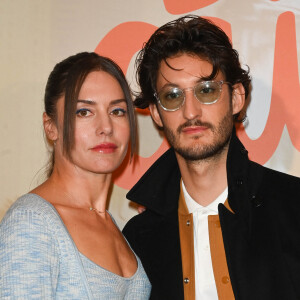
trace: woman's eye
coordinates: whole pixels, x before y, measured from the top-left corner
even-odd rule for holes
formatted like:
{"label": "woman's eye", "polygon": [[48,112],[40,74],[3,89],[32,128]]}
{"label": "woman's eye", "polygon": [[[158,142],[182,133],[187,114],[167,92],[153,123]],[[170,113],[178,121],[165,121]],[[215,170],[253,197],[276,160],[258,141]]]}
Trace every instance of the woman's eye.
{"label": "woman's eye", "polygon": [[122,108],[116,108],[115,110],[114,108],[111,112],[112,115],[119,116],[124,116],[126,114],[126,110]]}
{"label": "woman's eye", "polygon": [[76,115],[80,117],[87,117],[91,114],[90,110],[83,108],[82,109],[78,109],[76,112]]}

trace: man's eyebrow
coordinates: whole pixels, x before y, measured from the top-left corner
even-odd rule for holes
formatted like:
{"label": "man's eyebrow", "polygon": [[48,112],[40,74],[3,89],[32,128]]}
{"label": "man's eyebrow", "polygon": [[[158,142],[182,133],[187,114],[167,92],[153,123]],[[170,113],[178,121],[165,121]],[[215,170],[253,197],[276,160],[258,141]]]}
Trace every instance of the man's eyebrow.
{"label": "man's eyebrow", "polygon": [[[160,72],[161,76],[168,82],[162,86],[165,87],[172,86],[179,87],[179,85],[175,83],[169,81],[164,75],[160,70]],[[207,77],[199,76],[201,77],[190,74],[191,75],[195,77],[196,78],[198,78],[195,81],[196,84],[202,82],[202,81],[206,81],[205,78]]]}

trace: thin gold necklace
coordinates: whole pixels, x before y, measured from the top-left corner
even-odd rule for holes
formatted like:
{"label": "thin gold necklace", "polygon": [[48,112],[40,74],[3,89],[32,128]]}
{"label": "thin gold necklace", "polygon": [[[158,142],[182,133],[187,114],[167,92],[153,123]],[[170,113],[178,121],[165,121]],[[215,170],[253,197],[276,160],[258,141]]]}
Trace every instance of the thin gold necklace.
{"label": "thin gold necklace", "polygon": [[105,211],[100,211],[95,208],[91,207],[89,209],[90,211],[94,211],[100,214],[106,213],[106,209]]}

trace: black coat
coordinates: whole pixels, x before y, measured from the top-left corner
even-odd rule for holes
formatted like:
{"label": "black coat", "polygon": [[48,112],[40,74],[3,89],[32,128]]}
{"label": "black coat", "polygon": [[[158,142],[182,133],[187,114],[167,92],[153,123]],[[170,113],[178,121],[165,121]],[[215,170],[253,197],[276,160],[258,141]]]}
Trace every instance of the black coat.
{"label": "black coat", "polygon": [[[233,132],[227,159],[228,199],[230,206],[235,213],[231,213],[222,203],[218,206],[225,250],[233,291],[236,299],[241,300],[289,300],[300,299],[300,179],[264,167],[253,162],[248,159],[247,151]],[[140,258],[152,285],[151,300],[183,300],[183,283],[178,221],[178,203],[181,177],[174,151],[170,149],[156,161],[135,186],[127,193],[127,198],[148,208],[145,212],[132,218],[125,227],[123,232],[134,250]]]}

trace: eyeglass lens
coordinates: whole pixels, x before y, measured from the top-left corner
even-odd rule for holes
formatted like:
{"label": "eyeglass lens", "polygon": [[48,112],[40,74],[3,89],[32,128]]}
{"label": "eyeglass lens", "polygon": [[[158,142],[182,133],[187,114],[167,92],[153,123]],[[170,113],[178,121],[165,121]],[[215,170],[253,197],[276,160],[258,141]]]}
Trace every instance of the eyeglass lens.
{"label": "eyeglass lens", "polygon": [[[214,81],[204,81],[199,83],[193,88],[195,97],[203,104],[211,104],[216,102],[220,96],[221,90],[222,82]],[[159,92],[158,97],[161,104],[165,109],[171,110],[175,110],[181,107],[185,99],[185,93],[183,88],[183,90],[179,88],[175,87],[165,87]]]}

